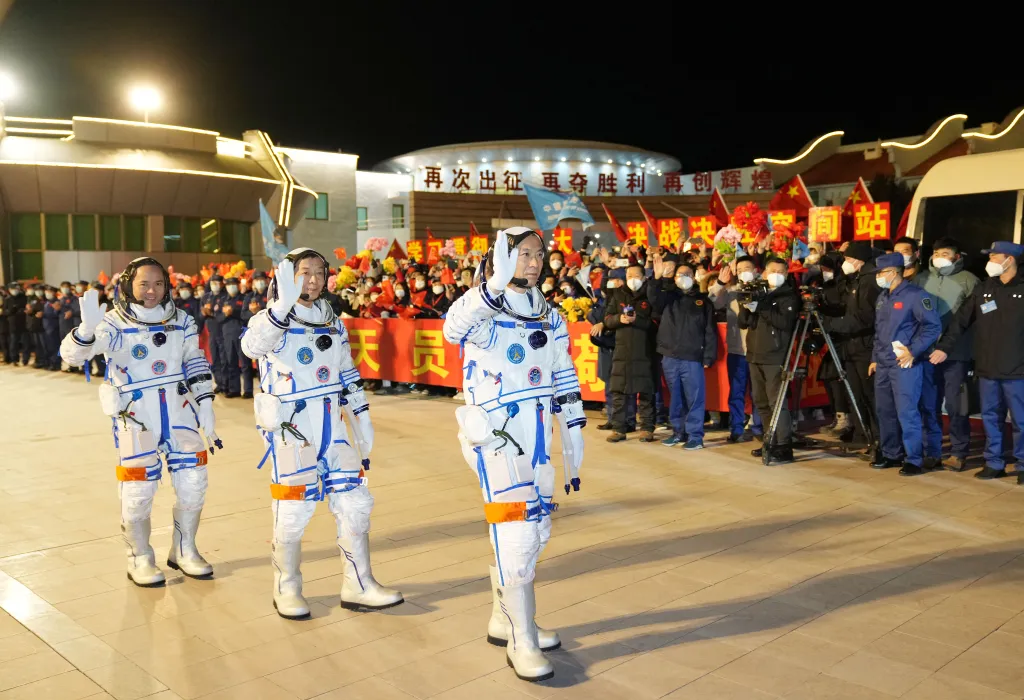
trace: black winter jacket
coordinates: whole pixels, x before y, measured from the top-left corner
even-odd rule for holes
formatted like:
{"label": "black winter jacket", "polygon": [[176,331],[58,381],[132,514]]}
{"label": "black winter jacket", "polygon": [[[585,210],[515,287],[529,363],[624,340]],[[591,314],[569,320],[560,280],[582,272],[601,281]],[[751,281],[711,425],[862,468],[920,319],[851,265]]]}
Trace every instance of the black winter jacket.
{"label": "black winter jacket", "polygon": [[759,301],[755,311],[751,312],[746,306],[741,307],[738,322],[740,328],[748,330],[746,342],[747,354],[747,361],[754,364],[782,365],[785,361],[800,309],[801,302],[796,290],[788,281]]}
{"label": "black winter jacket", "polygon": [[[608,301],[604,320],[605,328],[615,332],[615,344],[609,388],[612,392],[652,394],[655,390],[654,380],[655,330],[653,323],[651,303],[647,299],[646,283],[636,293],[625,286],[614,290]],[[630,324],[624,324],[619,320],[626,307],[632,307],[636,319]]]}
{"label": "black winter jacket", "polygon": [[682,360],[699,362],[707,368],[717,360],[718,336],[714,307],[709,298],[695,286],[688,292],[684,292],[670,279],[648,281],[648,296],[658,323],[656,349],[661,356]]}

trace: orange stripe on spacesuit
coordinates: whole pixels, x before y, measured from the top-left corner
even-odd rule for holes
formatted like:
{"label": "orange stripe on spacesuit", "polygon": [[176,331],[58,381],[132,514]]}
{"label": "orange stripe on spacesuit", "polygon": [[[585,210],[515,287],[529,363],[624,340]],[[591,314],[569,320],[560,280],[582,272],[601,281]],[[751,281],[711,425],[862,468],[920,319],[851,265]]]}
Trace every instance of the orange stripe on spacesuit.
{"label": "orange stripe on spacesuit", "polygon": [[119,465],[116,468],[116,472],[117,480],[122,482],[129,481],[147,481],[147,467],[126,467]]}
{"label": "orange stripe on spacesuit", "polygon": [[515,502],[507,503],[493,502],[484,504],[485,517],[488,524],[498,524],[508,522],[524,521],[526,517],[527,505],[525,502]]}
{"label": "orange stripe on spacesuit", "polygon": [[306,489],[305,485],[290,486],[281,484],[271,484],[270,487],[272,499],[277,500],[305,500]]}

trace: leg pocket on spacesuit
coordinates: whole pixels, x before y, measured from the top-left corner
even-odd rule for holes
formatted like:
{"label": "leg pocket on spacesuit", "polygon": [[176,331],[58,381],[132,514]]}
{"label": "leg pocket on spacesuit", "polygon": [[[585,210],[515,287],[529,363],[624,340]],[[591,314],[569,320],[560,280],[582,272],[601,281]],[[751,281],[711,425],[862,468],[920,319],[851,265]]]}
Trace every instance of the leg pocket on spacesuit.
{"label": "leg pocket on spacesuit", "polygon": [[161,463],[157,448],[156,437],[152,431],[142,429],[134,426],[126,428],[118,425],[117,434],[119,463],[116,470],[118,481],[154,481],[160,479],[161,469]]}
{"label": "leg pocket on spacesuit", "polygon": [[536,500],[532,463],[524,456],[514,457],[506,452],[481,449],[484,473],[484,485],[488,495],[488,500],[494,502],[516,502]]}
{"label": "leg pocket on spacesuit", "polygon": [[287,445],[278,439],[275,446],[276,460],[276,470],[274,481],[271,485],[271,496],[277,500],[305,500],[318,491],[319,482],[317,453],[312,445],[303,445],[291,440]]}

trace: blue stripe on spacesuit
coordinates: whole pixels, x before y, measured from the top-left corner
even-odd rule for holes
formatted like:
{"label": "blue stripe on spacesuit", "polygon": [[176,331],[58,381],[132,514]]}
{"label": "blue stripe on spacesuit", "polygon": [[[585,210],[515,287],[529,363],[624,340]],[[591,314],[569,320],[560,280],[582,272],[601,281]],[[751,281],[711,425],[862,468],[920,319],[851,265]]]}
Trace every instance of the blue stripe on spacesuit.
{"label": "blue stripe on spacesuit", "polygon": [[567,427],[571,428],[579,426],[585,426],[587,421],[586,417],[582,417],[567,422]]}
{"label": "blue stripe on spacesuit", "polygon": [[167,443],[170,435],[169,418],[166,395],[166,389],[159,389],[160,405],[160,417],[161,433],[159,442],[157,443],[161,445]]}
{"label": "blue stripe on spacesuit", "polygon": [[546,322],[538,322],[534,321],[528,322],[504,321],[499,320],[494,321],[495,325],[504,328],[511,328],[522,327],[529,330],[545,330],[545,324],[550,328],[550,323]]}
{"label": "blue stripe on spacesuit", "polygon": [[370,409],[368,404],[364,404],[364,405],[358,408],[354,409],[353,414],[354,415],[358,415]]}
{"label": "blue stripe on spacesuit", "polygon": [[158,325],[156,326],[132,327],[118,329],[125,334],[134,334],[146,332],[185,331],[184,327],[180,325]]}
{"label": "blue stripe on spacesuit", "polygon": [[[517,403],[536,398],[550,398],[553,394],[551,387],[536,387],[538,388],[524,389],[515,391],[500,395],[496,398],[490,399],[478,405],[487,411],[492,412],[500,409],[512,403]],[[517,397],[513,399],[510,397]]]}
{"label": "blue stripe on spacesuit", "polygon": [[543,409],[543,405],[538,402],[536,412],[537,418],[534,450],[531,463],[534,468],[539,464],[542,465],[547,463],[547,458],[545,446]]}
{"label": "blue stripe on spacesuit", "polygon": [[[338,393],[343,384],[340,382],[287,393],[278,393],[274,394],[283,402],[294,402],[300,400],[308,400],[322,397]],[[292,378],[293,385],[294,387],[294,379]],[[291,375],[282,375],[286,377]]]}
{"label": "blue stripe on spacesuit", "polygon": [[492,494],[496,496],[500,494],[505,493],[512,490],[526,486],[532,486],[535,484],[532,482],[520,482],[522,483],[515,484],[507,488],[498,490]]}
{"label": "blue stripe on spacesuit", "polygon": [[316,335],[321,335],[334,333],[337,334],[338,330],[332,327],[312,328],[301,328],[297,327],[295,328],[288,328],[286,333],[302,335],[309,333]]}
{"label": "blue stripe on spacesuit", "polygon": [[496,557],[496,566],[499,578],[499,582],[501,586],[505,585],[501,563],[499,542],[498,542],[496,524],[492,524],[491,527],[494,544],[493,547]]}
{"label": "blue stripe on spacesuit", "polygon": [[177,429],[186,430],[197,434],[198,436],[198,431],[193,428],[185,426],[175,425],[177,426],[172,426],[172,429]]}
{"label": "blue stripe on spacesuit", "polygon": [[318,462],[323,459],[327,449],[331,442],[332,438],[331,415],[331,402],[330,398],[325,398],[324,402],[323,423],[320,448],[317,455]]}

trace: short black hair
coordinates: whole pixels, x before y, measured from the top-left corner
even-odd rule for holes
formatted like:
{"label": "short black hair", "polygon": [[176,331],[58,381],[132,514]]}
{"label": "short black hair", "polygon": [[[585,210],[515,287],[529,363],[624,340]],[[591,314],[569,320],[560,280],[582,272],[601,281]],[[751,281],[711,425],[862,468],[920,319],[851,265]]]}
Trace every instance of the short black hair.
{"label": "short black hair", "polygon": [[893,242],[893,250],[895,250],[895,245],[902,243],[910,244],[913,252],[915,253],[919,250],[919,245],[918,240],[905,236],[898,239]]}
{"label": "short black hair", "polygon": [[768,256],[764,261],[764,266],[766,269],[769,264],[776,263],[782,264],[788,267],[788,261],[784,258],[772,255],[774,256]]}
{"label": "short black hair", "polygon": [[951,237],[941,237],[934,242],[931,249],[934,251],[941,249],[951,249],[955,253],[960,255],[962,247],[958,240]]}

